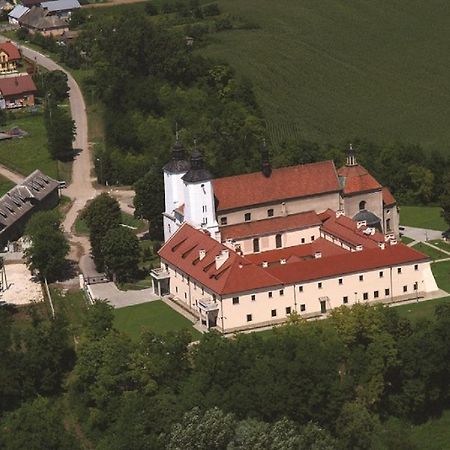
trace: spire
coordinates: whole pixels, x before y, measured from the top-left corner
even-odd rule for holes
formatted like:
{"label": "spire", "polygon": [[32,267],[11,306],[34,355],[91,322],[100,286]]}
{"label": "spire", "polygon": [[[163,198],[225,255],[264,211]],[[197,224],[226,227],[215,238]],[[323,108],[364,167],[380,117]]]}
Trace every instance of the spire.
{"label": "spire", "polygon": [[262,169],[261,167],[262,172],[265,177],[269,178],[271,175],[272,170],[269,157],[269,152],[267,147],[265,138],[264,137],[263,142],[263,143],[261,147]]}
{"label": "spire", "polygon": [[197,182],[206,181],[212,179],[212,175],[210,173],[205,167],[203,156],[201,152],[197,149],[195,140],[195,147],[191,155],[190,164],[190,170],[182,177],[183,181],[193,183]]}
{"label": "spire", "polygon": [[185,157],[185,149],[183,145],[179,140],[179,135],[177,130],[176,135],[176,139],[174,144],[172,148],[172,157],[171,161],[164,166],[164,170],[171,173],[178,173],[187,172],[190,167],[189,163]]}
{"label": "spire", "polygon": [[357,164],[355,153],[352,144],[349,144],[349,148],[347,152],[347,156],[346,163],[347,166],[356,166]]}

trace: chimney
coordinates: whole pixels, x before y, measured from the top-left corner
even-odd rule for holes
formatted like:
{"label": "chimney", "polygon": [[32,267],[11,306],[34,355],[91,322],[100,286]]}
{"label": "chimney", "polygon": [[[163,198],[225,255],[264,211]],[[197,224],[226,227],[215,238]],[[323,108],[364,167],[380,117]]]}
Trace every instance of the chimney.
{"label": "chimney", "polygon": [[365,225],[367,224],[365,220],[361,221],[358,221],[357,224],[357,229],[359,229],[363,226],[367,226]]}
{"label": "chimney", "polygon": [[320,251],[316,251],[314,254],[314,258],[317,259],[322,257],[322,253]]}
{"label": "chimney", "polygon": [[396,245],[397,243],[397,239],[392,239],[388,242],[390,242],[390,245]]}
{"label": "chimney", "polygon": [[384,250],[385,248],[385,243],[383,242],[379,242],[378,245],[380,249]]}
{"label": "chimney", "polygon": [[215,257],[215,262],[216,270],[217,270],[226,262],[229,257],[229,251],[228,249],[226,250],[222,250],[220,254]]}
{"label": "chimney", "polygon": [[286,202],[282,202],[281,205],[281,212],[283,216],[287,216],[288,215],[287,211]]}
{"label": "chimney", "polygon": [[336,213],[336,218],[338,218],[343,215],[344,215],[344,211],[342,210],[337,210]]}
{"label": "chimney", "polygon": [[200,249],[202,250],[199,250],[199,259],[200,261],[204,259],[206,255],[206,251],[204,249]]}
{"label": "chimney", "polygon": [[268,263],[267,261],[263,261],[262,263],[262,267],[265,268],[267,268],[269,264]]}
{"label": "chimney", "polygon": [[280,264],[286,264],[286,259],[284,258],[282,259],[280,259]]}
{"label": "chimney", "polygon": [[361,251],[363,250],[363,246],[360,244],[356,246],[355,250],[357,251]]}

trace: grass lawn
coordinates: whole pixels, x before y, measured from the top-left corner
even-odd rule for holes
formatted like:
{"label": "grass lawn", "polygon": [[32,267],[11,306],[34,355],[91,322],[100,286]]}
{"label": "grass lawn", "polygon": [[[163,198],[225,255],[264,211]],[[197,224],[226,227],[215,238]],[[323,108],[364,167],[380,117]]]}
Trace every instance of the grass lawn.
{"label": "grass lawn", "polygon": [[7,129],[16,125],[30,134],[22,139],[13,139],[0,142],[0,163],[24,175],[28,175],[36,169],[39,169],[49,176],[53,178],[59,179],[58,163],[50,158],[47,146],[47,139],[43,115],[40,113],[32,114],[18,114],[16,119],[10,121],[3,128]]}
{"label": "grass lawn", "polygon": [[0,175],[0,196],[2,196],[7,192],[13,187],[15,186],[15,184],[6,178]]}
{"label": "grass lawn", "polygon": [[[245,76],[253,82],[257,99],[268,122],[268,128],[275,143],[286,137],[301,137],[320,142],[337,142],[359,136],[375,141],[391,142],[395,141],[416,142],[428,147],[449,150],[450,130],[445,119],[450,113],[450,104],[445,93],[450,90],[450,59],[441,57],[447,53],[450,36],[446,3],[439,0],[422,1],[408,0],[369,2],[364,1],[306,0],[218,0],[221,11],[242,17],[260,27],[256,29],[234,30],[217,33],[212,44],[203,53],[230,62],[240,75]],[[428,28],[433,22],[433,32]]]}
{"label": "grass lawn", "polygon": [[431,257],[433,260],[440,259],[448,257],[448,255],[427,245],[424,243],[418,243],[413,246],[413,248]]}
{"label": "grass lawn", "polygon": [[412,440],[416,445],[418,449],[435,450],[439,450],[448,449],[450,446],[450,410],[446,410],[440,418],[432,419],[425,423],[417,426],[412,426],[409,431],[411,435]]}
{"label": "grass lawn", "polygon": [[402,236],[401,238],[401,242],[405,244],[408,244],[414,241],[414,240],[406,236]]}
{"label": "grass lawn", "polygon": [[441,216],[441,208],[437,207],[404,206],[400,207],[400,225],[444,231],[448,228],[444,220]]}
{"label": "grass lawn", "polygon": [[450,293],[450,261],[444,261],[446,262],[435,263],[431,265],[432,270],[437,283],[440,288]]}
{"label": "grass lawn", "polygon": [[446,297],[438,299],[423,302],[415,303],[408,304],[399,306],[395,306],[395,310],[402,316],[412,321],[413,322],[422,319],[433,319],[434,315],[435,308],[437,305],[450,302],[450,297]]}
{"label": "grass lawn", "polygon": [[191,333],[193,341],[199,339],[201,334],[192,327],[192,323],[187,319],[176,312],[160,300],[152,302],[128,307],[115,310],[115,320],[114,324],[117,329],[126,333],[134,340],[138,340],[140,334],[143,329],[147,329],[159,334],[163,334],[172,331],[176,331],[184,329],[188,329]]}
{"label": "grass lawn", "polygon": [[430,243],[446,251],[450,252],[450,243],[447,242],[443,240],[431,240]]}

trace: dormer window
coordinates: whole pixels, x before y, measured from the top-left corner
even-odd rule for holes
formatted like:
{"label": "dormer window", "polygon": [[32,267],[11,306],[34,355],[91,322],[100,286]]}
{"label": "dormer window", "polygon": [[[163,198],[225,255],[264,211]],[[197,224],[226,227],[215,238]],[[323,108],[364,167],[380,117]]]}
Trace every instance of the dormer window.
{"label": "dormer window", "polygon": [[366,201],[363,201],[359,202],[359,210],[365,210],[366,208]]}
{"label": "dormer window", "polygon": [[274,210],[271,208],[267,210],[267,216],[269,217],[273,217],[274,215]]}
{"label": "dormer window", "polygon": [[244,218],[245,221],[250,221],[251,219],[251,213],[245,213]]}

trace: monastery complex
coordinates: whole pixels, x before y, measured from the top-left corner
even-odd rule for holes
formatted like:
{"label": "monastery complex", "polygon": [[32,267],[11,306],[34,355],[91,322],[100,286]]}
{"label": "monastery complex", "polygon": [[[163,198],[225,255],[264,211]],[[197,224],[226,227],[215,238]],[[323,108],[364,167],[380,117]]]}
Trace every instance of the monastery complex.
{"label": "monastery complex", "polygon": [[165,242],[160,251],[161,267],[152,271],[155,292],[161,295],[170,295],[175,301],[198,317],[206,328],[215,328],[224,333],[272,325],[285,321],[294,311],[305,318],[319,317],[331,309],[360,302],[381,302],[388,303],[420,298],[438,289],[431,270],[429,257],[399,242],[399,214],[396,202],[389,190],[378,183],[365,168],[358,164],[353,149],[349,149],[345,166],[337,170],[332,160],[272,170],[266,149],[263,150],[261,172],[214,179],[204,165],[202,155],[195,150],[187,161],[183,146],[177,142],[172,150],[172,159],[164,168],[165,198],[164,226]]}

